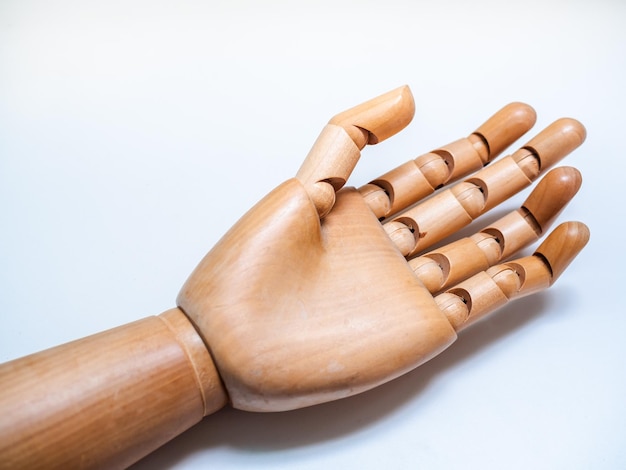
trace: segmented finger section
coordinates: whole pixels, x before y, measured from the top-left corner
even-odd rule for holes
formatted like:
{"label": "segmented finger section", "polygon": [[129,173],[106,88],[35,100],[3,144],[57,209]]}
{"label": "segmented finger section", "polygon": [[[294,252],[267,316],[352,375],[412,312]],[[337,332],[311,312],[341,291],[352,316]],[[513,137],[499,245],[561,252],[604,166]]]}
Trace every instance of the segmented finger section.
{"label": "segmented finger section", "polygon": [[515,263],[499,265],[477,274],[435,298],[436,302],[457,332],[462,330],[515,298],[533,293],[539,290],[549,287],[552,275],[549,267],[542,258],[534,256],[521,259]]}
{"label": "segmented finger section", "polygon": [[511,103],[500,110],[468,137],[460,139],[440,148],[420,156],[392,170],[359,189],[365,200],[378,218],[383,219],[406,208],[429,195],[441,186],[457,180],[485,166],[513,142],[530,129],[536,120],[536,114],[530,106],[522,103]]}
{"label": "segmented finger section", "polygon": [[335,200],[334,192],[344,185],[360,157],[360,151],[366,144],[375,144],[397,133],[410,122],[414,114],[414,102],[409,87],[405,86],[391,91],[334,116],[324,128],[303,163],[296,176],[303,184],[321,218],[327,215],[333,207]]}
{"label": "segmented finger section", "polygon": [[488,269],[493,264],[499,260],[499,243],[492,238],[486,236],[478,241],[472,238],[465,238],[447,245],[438,250],[410,260],[409,264],[417,276],[431,293],[439,292],[446,287],[470,276],[476,272]]}
{"label": "segmented finger section", "polygon": [[492,267],[473,276],[434,298],[436,303],[456,330],[459,331],[475,322],[514,299],[535,293],[552,285],[587,243],[589,239],[589,229],[581,222],[567,222],[556,228],[540,246],[533,255]]}
{"label": "segmented finger section", "polygon": [[580,123],[571,119],[561,119],[550,125],[521,149],[510,156],[504,158],[483,169],[467,180],[439,193],[414,207],[405,211],[393,220],[405,224],[414,237],[415,243],[411,249],[403,252],[404,256],[411,257],[446,237],[453,234],[470,223],[476,218],[526,187],[543,171],[580,145],[584,139],[584,129]]}
{"label": "segmented finger section", "polygon": [[[417,276],[433,294],[441,291],[497,263],[501,262],[538,239],[576,193],[580,187],[582,179],[577,169],[569,167],[561,167],[550,171],[539,183],[519,209],[506,215],[474,235],[454,242],[418,257],[409,260],[409,264]],[[397,222],[391,222],[395,224],[394,239],[402,239],[401,250],[407,251],[412,233]]]}

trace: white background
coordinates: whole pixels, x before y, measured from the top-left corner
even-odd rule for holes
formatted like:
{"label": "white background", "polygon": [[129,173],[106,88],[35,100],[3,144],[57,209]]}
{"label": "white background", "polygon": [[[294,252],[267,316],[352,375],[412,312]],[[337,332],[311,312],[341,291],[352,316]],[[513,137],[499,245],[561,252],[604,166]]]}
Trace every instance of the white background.
{"label": "white background", "polygon": [[[560,218],[583,220],[591,227],[592,241],[552,290],[504,308],[499,314],[464,333],[452,348],[416,371],[374,391],[334,403],[282,414],[253,414],[224,409],[138,463],[137,468],[312,468],[539,469],[625,468],[626,464],[626,315],[624,291],[625,166],[626,4],[620,0],[576,1],[528,0],[523,2],[453,1],[317,1],[313,2],[109,1],[3,1],[0,9],[0,362],[163,311],[173,305],[177,291],[200,258],[253,203],[296,171],[322,126],[334,114],[404,83],[411,85],[418,109],[412,125],[400,135],[365,152],[352,181],[356,186],[413,157],[470,133],[490,114],[514,99],[531,103],[539,113],[536,131],[560,116],[577,117],[588,127],[588,141],[566,161],[584,172],[584,188]],[[527,192],[504,207],[515,208]]]}

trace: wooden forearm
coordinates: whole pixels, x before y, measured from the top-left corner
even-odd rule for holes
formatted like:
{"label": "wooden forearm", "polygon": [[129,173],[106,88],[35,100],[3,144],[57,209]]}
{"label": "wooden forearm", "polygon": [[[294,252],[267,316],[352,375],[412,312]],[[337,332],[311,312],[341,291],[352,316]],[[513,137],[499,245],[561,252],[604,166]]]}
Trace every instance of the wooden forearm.
{"label": "wooden forearm", "polygon": [[119,468],[130,465],[226,404],[226,396],[215,368],[204,343],[181,310],[173,309],[158,316],[149,317],[114,329],[9,362],[0,366],[0,468],[78,468],[82,467]]}

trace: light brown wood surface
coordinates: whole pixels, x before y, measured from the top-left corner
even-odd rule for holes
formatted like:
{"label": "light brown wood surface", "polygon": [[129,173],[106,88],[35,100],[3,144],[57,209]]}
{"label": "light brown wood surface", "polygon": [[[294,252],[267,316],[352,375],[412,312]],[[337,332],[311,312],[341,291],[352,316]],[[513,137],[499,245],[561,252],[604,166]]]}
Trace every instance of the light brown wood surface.
{"label": "light brown wood surface", "polygon": [[368,184],[363,186],[359,190],[374,213],[381,219],[397,212],[426,197],[445,184],[449,184],[480,169],[494,159],[510,145],[529,130],[536,123],[536,114],[533,108],[523,103],[510,103],[496,113],[468,137],[459,139],[449,144],[418,157],[390,171]]}
{"label": "light brown wood surface", "polygon": [[[176,309],[119,328],[0,365],[0,468],[125,467],[226,404],[249,411],[283,411],[346,397],[385,383],[427,361],[457,340],[457,332],[512,300],[550,286],[588,241],[589,231],[578,221],[560,225],[531,256],[510,260],[518,250],[540,237],[581,185],[581,175],[571,167],[550,172],[520,209],[473,235],[428,253],[423,252],[524,187],[585,140],[584,126],[572,119],[560,119],[510,156],[490,164],[491,160],[535,122],[534,110],[521,102],[508,105],[467,138],[413,160],[358,189],[345,186],[364,146],[389,138],[409,123],[415,110],[409,87],[402,87],[335,116],[323,130],[295,177],[280,185],[242,217],[199,264],[179,292]],[[488,165],[460,183],[419,202],[439,187]]]}
{"label": "light brown wood surface", "polygon": [[470,237],[463,238],[437,249],[430,251],[422,256],[410,259],[409,264],[417,276],[433,294],[458,283],[499,262],[508,258],[535,241],[544,234],[565,206],[577,192],[582,182],[581,174],[576,169],[569,167],[561,167],[553,170],[544,177],[518,210],[511,212]]}
{"label": "light brown wood surface", "polygon": [[190,322],[179,309],[172,309],[164,313],[3,364],[0,368],[0,411],[0,468],[110,468],[127,466],[187,429],[226,403],[226,395],[209,354]]}

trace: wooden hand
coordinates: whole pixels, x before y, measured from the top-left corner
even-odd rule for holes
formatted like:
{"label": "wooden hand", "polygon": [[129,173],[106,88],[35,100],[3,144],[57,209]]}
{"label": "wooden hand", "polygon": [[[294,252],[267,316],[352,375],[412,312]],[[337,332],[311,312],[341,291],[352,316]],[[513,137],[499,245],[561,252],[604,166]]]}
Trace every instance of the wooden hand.
{"label": "wooden hand", "polygon": [[[520,103],[509,104],[468,137],[421,156],[359,188],[344,187],[365,145],[380,142],[407,126],[413,115],[413,100],[406,86],[335,116],[324,129],[295,178],[285,182],[250,210],[203,259],[180,291],[177,307],[160,315],[0,365],[0,467],[123,467],[137,460],[227,403],[244,410],[269,411],[292,409],[352,395],[397,377],[439,353],[457,338],[457,332],[510,300],[550,286],[587,242],[589,230],[581,223],[561,224],[531,256],[509,261],[519,250],[541,237],[578,188],[582,179],[575,168],[557,168],[546,175],[522,207],[475,234],[429,252],[424,251],[523,188],[585,140],[584,127],[570,118],[557,121],[515,153],[483,168],[535,123],[534,110]],[[439,188],[474,172],[478,172],[447,190]]]}
{"label": "wooden hand", "polygon": [[467,180],[415,206],[416,202],[442,185],[483,166],[534,123],[534,110],[518,102],[507,106],[471,136],[406,164],[360,189],[342,188],[359,157],[361,147],[387,138],[410,121],[414,105],[407,87],[391,92],[333,118],[312,149],[297,177],[283,184],[252,209],[205,258],[187,282],[178,298],[179,307],[190,317],[208,345],[233,406],[253,411],[276,411],[302,407],[354,394],[392,379],[431,358],[455,340],[457,331],[512,299],[549,286],[588,240],[585,225],[573,223],[560,227],[533,256],[491,268],[539,237],[580,186],[580,174],[573,168],[557,168],[545,178],[521,208],[477,234],[406,262],[425,247],[453,234],[481,214],[521,189],[584,140],[584,127],[572,119],[559,119],[517,152],[485,168]]}

